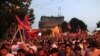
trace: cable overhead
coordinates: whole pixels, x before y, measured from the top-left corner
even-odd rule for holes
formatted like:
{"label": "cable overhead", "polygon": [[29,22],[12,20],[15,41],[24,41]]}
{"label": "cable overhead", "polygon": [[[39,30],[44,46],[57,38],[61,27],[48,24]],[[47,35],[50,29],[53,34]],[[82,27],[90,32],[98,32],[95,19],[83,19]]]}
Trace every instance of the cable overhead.
{"label": "cable overhead", "polygon": [[43,12],[40,13],[42,13],[44,12],[42,11],[47,12],[50,14],[51,12],[47,10],[40,7],[35,7],[38,9]]}
{"label": "cable overhead", "polygon": [[44,6],[37,4],[35,5],[39,5],[35,7],[40,7],[42,10],[44,7],[44,10],[46,10],[50,12],[51,14],[51,12],[56,13],[58,12],[52,10],[48,8],[46,8]]}
{"label": "cable overhead", "polygon": [[57,1],[50,3],[50,1],[46,2],[44,3],[46,4],[42,3],[39,3],[39,5],[45,5],[47,6],[52,5],[63,2],[65,0],[57,0]]}
{"label": "cable overhead", "polygon": [[[43,7],[46,5],[44,5],[41,3],[37,4],[39,3],[34,3],[36,8],[38,9],[43,13],[44,12],[44,13],[48,13],[52,15],[52,14],[57,13],[59,17],[60,15],[61,17],[61,7],[58,8],[58,11],[51,10],[51,8],[49,8]],[[47,2],[46,6],[49,6],[47,5],[52,5],[65,1],[63,0],[55,0],[57,1],[53,0],[51,0],[55,2],[50,3],[50,0],[48,1]],[[43,12],[42,12],[42,11],[43,11]]]}
{"label": "cable overhead", "polygon": [[58,1],[60,0],[56,1],[52,3],[50,3],[50,2],[46,4],[46,6],[55,5],[53,4],[61,3],[63,1]]}

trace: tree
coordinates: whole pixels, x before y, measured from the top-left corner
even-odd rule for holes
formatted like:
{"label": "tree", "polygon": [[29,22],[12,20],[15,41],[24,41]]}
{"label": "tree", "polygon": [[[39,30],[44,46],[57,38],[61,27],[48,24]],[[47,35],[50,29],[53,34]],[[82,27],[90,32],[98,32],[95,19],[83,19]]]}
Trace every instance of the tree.
{"label": "tree", "polygon": [[100,28],[100,20],[97,24],[97,28]]}
{"label": "tree", "polygon": [[63,33],[68,31],[67,22],[65,20],[63,23],[62,21],[61,28]]}
{"label": "tree", "polygon": [[81,20],[80,19],[79,24],[80,29],[84,30],[82,31],[88,30],[87,27],[87,25]]}
{"label": "tree", "polygon": [[79,28],[84,31],[87,30],[87,26],[83,21],[78,19],[79,18],[72,18],[70,21],[71,27],[71,31],[72,33],[76,33],[77,32],[77,28],[78,30]]}
{"label": "tree", "polygon": [[23,20],[25,15],[28,14],[29,16],[29,21],[32,23],[34,19],[33,10],[31,9],[29,9],[29,5],[31,4],[31,0],[0,0],[0,37],[3,37],[4,33],[6,33],[8,28],[9,28],[10,24],[11,26],[13,22],[15,25],[17,22],[15,18],[15,14],[17,14],[21,19],[22,20]]}
{"label": "tree", "polygon": [[75,33],[76,31],[77,33],[77,29],[79,25],[78,24],[79,20],[77,18],[73,18],[70,20],[71,28],[71,32]]}

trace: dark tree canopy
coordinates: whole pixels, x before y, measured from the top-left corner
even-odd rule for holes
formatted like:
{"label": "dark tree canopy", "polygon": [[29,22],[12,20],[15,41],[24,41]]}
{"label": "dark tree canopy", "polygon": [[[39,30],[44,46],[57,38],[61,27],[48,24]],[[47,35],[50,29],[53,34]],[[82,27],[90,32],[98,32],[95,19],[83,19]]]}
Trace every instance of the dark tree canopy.
{"label": "dark tree canopy", "polygon": [[76,18],[72,18],[70,21],[71,27],[71,32],[75,33],[76,32],[78,27],[79,27],[78,22],[80,21]]}
{"label": "dark tree canopy", "polygon": [[25,15],[28,14],[29,15],[29,19],[32,23],[34,19],[34,17],[33,10],[31,9],[29,9],[29,5],[31,4],[31,0],[0,0],[0,37],[2,37],[2,36],[7,30],[12,23],[15,23],[16,24],[15,14],[17,14],[21,19],[22,20],[23,20]]}
{"label": "dark tree canopy", "polygon": [[97,28],[100,28],[100,20],[97,24]]}
{"label": "dark tree canopy", "polygon": [[64,22],[63,21],[61,25],[62,31],[63,33],[68,31],[67,22],[65,21]]}
{"label": "dark tree canopy", "polygon": [[76,33],[77,32],[77,28],[78,30],[79,28],[84,31],[87,30],[87,26],[83,21],[76,18],[72,18],[70,21],[71,27],[71,32]]}

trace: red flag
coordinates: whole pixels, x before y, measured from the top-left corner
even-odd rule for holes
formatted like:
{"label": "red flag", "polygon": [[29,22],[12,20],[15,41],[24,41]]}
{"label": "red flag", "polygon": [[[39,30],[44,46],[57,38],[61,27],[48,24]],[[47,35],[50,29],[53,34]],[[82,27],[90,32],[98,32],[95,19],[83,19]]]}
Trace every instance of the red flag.
{"label": "red flag", "polygon": [[20,29],[24,29],[27,34],[27,36],[26,35],[26,33],[24,37],[27,37],[28,37],[29,40],[31,37],[30,33],[29,32],[28,33],[29,29],[23,22],[24,21],[21,21],[19,17],[16,15],[15,16],[18,22],[18,26]]}
{"label": "red flag", "polygon": [[22,25],[18,24],[18,28],[20,29],[24,29]]}
{"label": "red flag", "polygon": [[30,27],[28,19],[28,15],[26,15],[25,18],[24,22],[25,24],[28,28],[30,31]]}
{"label": "red flag", "polygon": [[38,31],[29,31],[31,35],[35,37],[36,38],[38,38]]}
{"label": "red flag", "polygon": [[[24,29],[27,34],[28,39],[31,39],[31,36],[34,36],[37,37],[37,31],[32,31],[30,30],[30,25],[29,26],[28,15],[25,16],[25,18],[24,18],[24,24],[23,21],[20,20],[20,18],[16,15],[16,18],[18,22],[19,23],[18,26],[20,29]],[[26,34],[25,35],[26,35]],[[26,36],[25,36],[26,37]]]}
{"label": "red flag", "polygon": [[30,29],[22,23],[24,22],[21,22],[20,18],[16,15],[15,16],[18,22],[21,26],[24,26],[22,27],[28,30]]}

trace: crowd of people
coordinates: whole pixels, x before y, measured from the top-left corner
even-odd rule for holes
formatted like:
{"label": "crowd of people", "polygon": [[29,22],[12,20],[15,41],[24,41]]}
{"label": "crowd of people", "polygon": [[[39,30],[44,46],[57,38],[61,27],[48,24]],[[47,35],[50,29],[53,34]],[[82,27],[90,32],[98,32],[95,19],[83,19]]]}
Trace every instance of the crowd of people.
{"label": "crowd of people", "polygon": [[73,37],[73,38],[65,36],[56,36],[54,37],[46,35],[41,37],[40,37],[36,39],[33,39],[35,38],[28,40],[30,39],[23,40],[23,41],[19,38],[15,38],[13,42],[12,43],[12,39],[2,40],[0,40],[0,56],[100,56],[100,43],[99,39],[100,41],[99,37],[92,36],[84,37],[86,38],[82,37]]}

